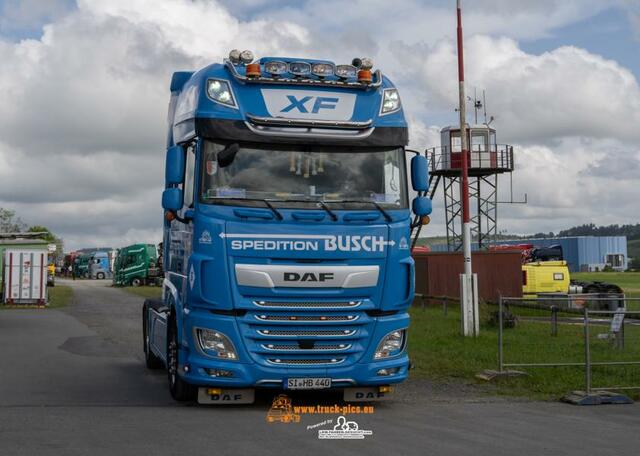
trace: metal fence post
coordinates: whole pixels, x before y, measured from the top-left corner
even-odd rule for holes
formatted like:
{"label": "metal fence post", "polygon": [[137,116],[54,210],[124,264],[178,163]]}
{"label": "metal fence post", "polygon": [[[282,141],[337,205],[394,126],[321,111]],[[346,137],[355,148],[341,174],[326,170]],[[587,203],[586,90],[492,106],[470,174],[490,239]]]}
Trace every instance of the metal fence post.
{"label": "metal fence post", "polygon": [[552,315],[551,316],[551,335],[553,336],[557,336],[558,334],[558,307],[554,305],[551,308]]}
{"label": "metal fence post", "polygon": [[590,356],[589,323],[589,309],[585,305],[584,310],[584,330],[585,342],[584,346],[585,352],[585,375],[586,391],[587,395],[591,395],[591,380],[591,360]]}
{"label": "metal fence post", "polygon": [[502,296],[499,296],[499,320],[498,343],[498,350],[499,372],[503,372],[503,363],[504,365],[503,358],[503,300]]}
{"label": "metal fence post", "polygon": [[443,312],[445,316],[448,314],[448,300],[446,296],[444,296],[443,299]]}

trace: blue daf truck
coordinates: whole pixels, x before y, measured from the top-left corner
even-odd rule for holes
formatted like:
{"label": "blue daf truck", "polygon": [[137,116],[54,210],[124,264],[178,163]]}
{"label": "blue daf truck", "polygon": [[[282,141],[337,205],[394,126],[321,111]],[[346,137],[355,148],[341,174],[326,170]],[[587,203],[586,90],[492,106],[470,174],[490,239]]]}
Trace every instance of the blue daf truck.
{"label": "blue daf truck", "polygon": [[[148,368],[166,368],[171,395],[177,400],[195,400],[203,404],[252,403],[256,387],[285,390],[341,389],[347,401],[376,400],[391,392],[391,385],[406,380],[410,363],[406,350],[409,307],[414,297],[414,263],[411,257],[411,230],[427,222],[432,202],[424,196],[428,186],[427,159],[407,149],[408,131],[397,88],[378,70],[373,71],[371,59],[354,59],[351,65],[337,65],[326,60],[279,58],[254,59],[251,51],[233,51],[222,64],[215,63],[196,72],[175,72],[172,78],[168,118],[165,185],[161,203],[164,210],[164,266],[163,299],[146,301],[143,308],[143,344]],[[409,201],[408,180],[418,195]]]}

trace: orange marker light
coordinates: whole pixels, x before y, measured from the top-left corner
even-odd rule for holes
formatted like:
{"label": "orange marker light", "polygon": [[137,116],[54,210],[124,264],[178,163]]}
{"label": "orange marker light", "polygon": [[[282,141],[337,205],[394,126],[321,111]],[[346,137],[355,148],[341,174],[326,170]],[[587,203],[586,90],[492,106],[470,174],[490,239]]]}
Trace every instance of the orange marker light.
{"label": "orange marker light", "polygon": [[359,70],[357,74],[358,82],[363,83],[371,83],[372,81],[372,74],[370,70]]}
{"label": "orange marker light", "polygon": [[258,63],[251,63],[246,65],[246,76],[249,77],[260,77],[261,75],[260,64]]}

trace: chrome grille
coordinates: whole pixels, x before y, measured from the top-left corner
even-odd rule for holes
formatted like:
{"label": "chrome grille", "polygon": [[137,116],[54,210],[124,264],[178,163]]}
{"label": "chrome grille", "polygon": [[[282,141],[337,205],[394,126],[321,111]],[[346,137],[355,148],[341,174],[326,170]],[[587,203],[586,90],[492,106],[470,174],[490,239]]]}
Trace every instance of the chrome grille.
{"label": "chrome grille", "polygon": [[256,330],[261,336],[270,336],[274,337],[281,336],[307,336],[330,337],[345,337],[352,336],[356,333],[356,329],[346,330],[317,330],[313,329],[307,330],[303,330],[267,329]]}
{"label": "chrome grille", "polygon": [[254,301],[254,304],[259,307],[290,309],[326,309],[349,308],[354,308],[361,305],[361,301],[343,301],[339,302],[319,301],[289,302],[258,301]]}
{"label": "chrome grille", "polygon": [[329,316],[321,315],[254,315],[258,320],[267,321],[311,321],[315,322],[332,321],[332,322],[339,321],[356,321],[359,317],[355,315],[327,315]]}
{"label": "chrome grille", "polygon": [[319,359],[290,359],[272,358],[268,358],[268,362],[272,364],[281,365],[324,365],[322,364],[333,365],[338,364],[343,362],[345,358]]}
{"label": "chrome grille", "polygon": [[352,346],[352,344],[335,344],[315,345],[311,348],[303,348],[296,344],[262,344],[261,347],[266,350],[273,351],[300,351],[304,352],[331,351],[340,351],[349,350]]}

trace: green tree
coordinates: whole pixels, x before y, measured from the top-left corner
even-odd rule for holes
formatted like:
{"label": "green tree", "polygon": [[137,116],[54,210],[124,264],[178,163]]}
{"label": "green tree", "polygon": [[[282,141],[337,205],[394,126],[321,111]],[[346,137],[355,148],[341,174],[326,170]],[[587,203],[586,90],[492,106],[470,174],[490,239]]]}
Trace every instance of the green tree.
{"label": "green tree", "polygon": [[16,217],[15,211],[9,209],[5,209],[0,207],[0,233],[9,233],[22,232],[26,227],[26,226],[19,217]]}
{"label": "green tree", "polygon": [[30,226],[27,230],[27,232],[34,233],[43,233],[42,238],[48,242],[56,245],[55,257],[60,258],[63,253],[63,240],[51,232],[51,230],[44,226],[36,225]]}

